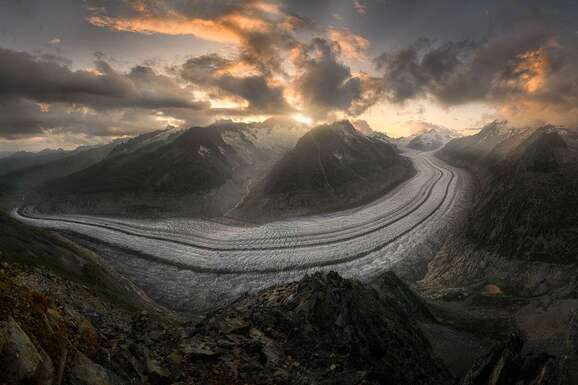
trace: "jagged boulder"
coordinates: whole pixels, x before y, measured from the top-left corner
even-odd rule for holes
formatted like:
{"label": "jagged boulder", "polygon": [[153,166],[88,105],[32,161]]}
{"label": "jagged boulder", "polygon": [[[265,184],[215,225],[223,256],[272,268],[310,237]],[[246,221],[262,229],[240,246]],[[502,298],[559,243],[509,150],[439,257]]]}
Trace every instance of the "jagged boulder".
{"label": "jagged boulder", "polygon": [[466,375],[461,385],[560,385],[562,377],[559,358],[543,353],[521,353],[524,346],[524,340],[518,336],[512,336],[507,342],[498,344],[486,355],[480,358]]}
{"label": "jagged boulder", "polygon": [[72,361],[69,376],[69,381],[71,385],[121,385],[122,382],[116,375],[100,365],[92,361],[81,352],[76,352]]}
{"label": "jagged boulder", "polygon": [[0,373],[2,373],[0,379],[2,383],[14,385],[24,384],[43,385],[50,385],[53,383],[54,369],[51,359],[41,348],[37,348],[26,333],[22,329],[18,323],[10,316],[7,320],[0,323]]}

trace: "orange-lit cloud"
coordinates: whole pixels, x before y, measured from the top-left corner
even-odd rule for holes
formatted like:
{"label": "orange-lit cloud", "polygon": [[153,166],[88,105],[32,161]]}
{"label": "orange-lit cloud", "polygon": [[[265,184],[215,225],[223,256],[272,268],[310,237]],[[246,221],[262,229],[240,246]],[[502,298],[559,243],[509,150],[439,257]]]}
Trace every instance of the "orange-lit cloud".
{"label": "orange-lit cloud", "polygon": [[248,1],[238,8],[234,8],[215,17],[194,17],[167,6],[162,7],[162,13],[157,10],[153,12],[145,1],[138,0],[131,3],[134,14],[129,16],[111,16],[101,12],[88,16],[88,21],[95,26],[107,28],[114,30],[150,34],[156,33],[171,35],[190,35],[210,41],[240,45],[246,40],[248,34],[260,33],[265,35],[280,27],[286,30],[291,30],[297,23],[295,16],[283,15],[280,5],[262,1]]}
{"label": "orange-lit cloud", "polygon": [[230,61],[214,71],[213,74],[218,77],[226,76],[227,75],[235,77],[245,77],[258,76],[263,74],[254,64],[243,61]]}
{"label": "orange-lit cloud", "polygon": [[207,40],[224,43],[230,43],[239,44],[241,40],[239,34],[230,27],[218,22],[212,20],[198,19],[188,19],[184,17],[176,15],[169,17],[145,17],[123,18],[114,18],[105,16],[95,15],[88,18],[89,22],[96,26],[109,28],[119,31],[136,32],[149,34],[156,33],[174,35],[190,35]]}
{"label": "orange-lit cloud", "polygon": [[523,53],[517,56],[517,63],[512,74],[512,79],[507,82],[507,86],[514,88],[518,88],[527,93],[534,93],[538,91],[546,84],[549,71],[550,61],[546,51],[543,47],[538,49]]}
{"label": "orange-lit cloud", "polygon": [[350,31],[351,30],[330,28],[327,33],[329,39],[336,43],[339,47],[344,57],[349,59],[363,61],[367,60],[366,52],[370,44],[368,40],[361,36],[355,34]]}

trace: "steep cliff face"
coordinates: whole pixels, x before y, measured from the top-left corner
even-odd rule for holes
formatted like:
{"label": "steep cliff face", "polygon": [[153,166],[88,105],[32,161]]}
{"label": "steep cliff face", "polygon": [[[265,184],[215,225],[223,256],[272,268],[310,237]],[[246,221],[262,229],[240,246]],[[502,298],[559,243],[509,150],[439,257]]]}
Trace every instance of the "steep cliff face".
{"label": "steep cliff face", "polygon": [[395,186],[412,174],[410,162],[399,155],[394,146],[379,138],[364,135],[358,131],[347,121],[316,127],[299,140],[294,148],[274,166],[264,180],[257,185],[240,205],[234,214],[243,217],[259,220],[266,220],[336,210],[353,206],[376,197]]}

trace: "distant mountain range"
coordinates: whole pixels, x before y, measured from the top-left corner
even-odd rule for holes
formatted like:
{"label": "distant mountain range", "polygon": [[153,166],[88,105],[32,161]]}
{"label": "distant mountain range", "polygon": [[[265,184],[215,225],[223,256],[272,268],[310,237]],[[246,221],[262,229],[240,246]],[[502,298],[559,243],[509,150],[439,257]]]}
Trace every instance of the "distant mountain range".
{"label": "distant mountain range", "polygon": [[425,122],[417,122],[410,122],[409,126],[411,133],[409,136],[396,139],[395,142],[413,149],[421,151],[432,151],[440,148],[454,138],[459,137],[459,133],[449,128]]}
{"label": "distant mountain range", "polygon": [[289,216],[310,214],[354,206],[375,198],[412,175],[413,169],[409,161],[398,154],[394,146],[378,136],[367,136],[356,130],[350,122],[344,121],[316,127],[300,139],[294,148],[272,168],[268,175],[252,190],[234,213],[243,217],[264,220]]}
{"label": "distant mountain range", "polygon": [[0,159],[0,175],[4,175],[8,173],[24,169],[25,168],[35,166],[66,157],[72,153],[72,151],[66,151],[62,149],[53,150],[51,149],[47,149],[36,153],[24,151],[18,151]]}
{"label": "distant mountain range", "polygon": [[6,158],[0,160],[0,167],[4,173],[0,176],[0,206],[9,209],[15,205],[19,205],[25,197],[32,198],[35,194],[35,188],[48,181],[63,177],[87,168],[103,160],[112,151],[116,144],[95,146],[84,146],[71,151],[57,150],[45,150],[37,153],[25,152],[18,152]]}
{"label": "distant mountain range", "polygon": [[47,181],[65,176],[84,169],[105,159],[114,148],[113,144],[108,145],[79,148],[78,150],[65,152],[65,156],[50,160],[31,166],[7,173],[2,176],[2,182],[20,190],[37,186]]}
{"label": "distant mountain range", "polygon": [[432,151],[438,149],[447,143],[454,138],[458,137],[457,133],[451,130],[439,127],[441,128],[432,128],[415,136],[411,137],[407,145],[410,148],[423,151]]}

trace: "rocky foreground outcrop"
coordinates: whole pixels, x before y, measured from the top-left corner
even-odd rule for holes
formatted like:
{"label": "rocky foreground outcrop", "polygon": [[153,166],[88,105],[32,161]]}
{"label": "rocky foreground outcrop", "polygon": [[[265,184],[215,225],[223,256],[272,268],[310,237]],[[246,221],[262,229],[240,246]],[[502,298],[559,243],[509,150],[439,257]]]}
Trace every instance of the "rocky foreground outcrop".
{"label": "rocky foreground outcrop", "polygon": [[[0,385],[108,385],[149,384],[153,385],[222,384],[340,384],[452,385],[569,385],[576,384],[578,363],[577,316],[573,317],[564,338],[563,354],[551,355],[517,337],[496,345],[476,361],[463,379],[454,378],[446,366],[446,354],[467,356],[466,345],[456,344],[452,353],[438,347],[447,338],[454,340],[463,334],[455,323],[440,324],[428,305],[392,273],[384,274],[370,286],[355,280],[345,279],[334,273],[315,273],[299,281],[275,286],[253,295],[245,295],[229,306],[209,314],[200,321],[167,319],[145,311],[127,308],[95,294],[86,287],[45,272],[5,261],[0,268]],[[422,331],[425,325],[437,325],[426,334]]]}
{"label": "rocky foreground outcrop", "polygon": [[0,384],[61,384],[84,385],[143,384],[397,384],[453,384],[454,380],[442,362],[433,357],[432,348],[414,319],[421,306],[419,298],[406,295],[397,301],[398,294],[410,289],[397,287],[404,284],[391,276],[385,277],[379,290],[355,280],[344,279],[335,273],[317,273],[297,282],[272,287],[255,295],[245,296],[229,306],[210,314],[200,322],[173,323],[147,312],[126,310],[90,294],[86,289],[52,275],[5,263],[0,274],[0,374]]}
{"label": "rocky foreground outcrop", "polygon": [[[189,374],[205,383],[237,383],[272,384],[294,383],[369,384],[444,384],[453,383],[451,376],[442,363],[432,357],[431,347],[411,316],[414,310],[403,308],[403,302],[379,295],[377,291],[357,281],[344,279],[335,273],[317,273],[298,282],[273,287],[253,296],[242,298],[227,308],[212,314],[191,331],[191,336],[182,342],[188,359],[192,364]],[[397,286],[398,281],[392,281],[391,285]]]}

